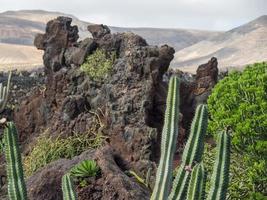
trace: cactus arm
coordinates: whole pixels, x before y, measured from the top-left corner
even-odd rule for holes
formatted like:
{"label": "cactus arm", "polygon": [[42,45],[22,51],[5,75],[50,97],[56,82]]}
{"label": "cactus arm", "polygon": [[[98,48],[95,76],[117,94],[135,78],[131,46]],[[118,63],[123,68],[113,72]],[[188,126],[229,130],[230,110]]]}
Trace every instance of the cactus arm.
{"label": "cactus arm", "polygon": [[226,198],[227,189],[229,180],[229,176],[230,158],[230,138],[229,134],[225,131],[226,132],[222,132],[219,136],[217,151],[217,157],[215,162],[211,180],[211,188],[208,195],[208,200],[225,200]]}
{"label": "cactus arm", "polygon": [[2,86],[2,83],[0,88],[1,90],[0,89],[1,96],[0,108],[0,112],[1,114],[4,110],[6,106],[9,94],[10,87],[11,83],[11,80],[12,72],[10,72],[8,77],[7,86],[5,87]]}
{"label": "cactus arm", "polygon": [[205,172],[202,162],[201,164],[195,165],[192,171],[191,178],[190,177],[189,187],[186,200],[200,200],[204,199],[205,189]]}
{"label": "cactus arm", "polygon": [[182,158],[182,162],[186,165],[188,165],[192,166],[193,162],[200,162],[201,160],[204,148],[204,139],[206,132],[208,121],[208,115],[207,106],[202,104],[198,106],[197,107],[196,112],[191,126],[190,133],[187,144],[186,144]]}
{"label": "cactus arm", "polygon": [[178,133],[179,111],[179,79],[176,77],[171,77],[168,90],[167,103],[165,117],[162,135],[161,146],[161,155],[156,177],[156,181],[151,198],[151,200],[166,200],[171,187],[172,173],[173,156],[174,156]]}
{"label": "cactus arm", "polygon": [[169,200],[184,200],[184,195],[186,195],[187,187],[190,177],[190,173],[189,173],[185,170],[185,166],[186,167],[192,168],[195,162],[200,162],[203,153],[204,147],[204,139],[207,127],[208,119],[208,114],[207,107],[208,106],[200,104],[202,105],[197,106],[196,112],[192,123],[190,133],[184,152],[182,156],[182,165],[178,170],[178,172],[174,181],[173,186],[171,193],[169,197]]}
{"label": "cactus arm", "polygon": [[18,141],[18,136],[17,131],[15,126],[13,122],[8,122],[4,132],[5,146],[5,154],[7,165],[6,163],[8,182],[8,195],[10,200],[26,200],[27,198],[26,185],[24,180],[24,176],[22,166],[21,155],[19,150]]}
{"label": "cactus arm", "polygon": [[77,198],[76,192],[75,192],[71,177],[69,173],[65,174],[62,178],[62,188],[63,196],[63,200],[76,200]]}

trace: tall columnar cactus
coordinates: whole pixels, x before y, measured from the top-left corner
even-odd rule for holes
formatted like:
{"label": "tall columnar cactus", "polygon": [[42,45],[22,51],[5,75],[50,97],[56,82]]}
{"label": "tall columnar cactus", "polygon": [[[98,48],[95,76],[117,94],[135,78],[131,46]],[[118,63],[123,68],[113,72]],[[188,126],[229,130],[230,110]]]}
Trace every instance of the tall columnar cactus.
{"label": "tall columnar cactus", "polygon": [[222,132],[219,136],[219,140],[217,150],[217,155],[216,160],[214,166],[211,182],[211,188],[207,199],[210,200],[222,200],[226,199],[227,190],[229,179],[230,158],[230,138],[229,134],[225,131],[226,132]]}
{"label": "tall columnar cactus", "polygon": [[161,156],[157,173],[155,186],[152,195],[151,200],[166,200],[168,196],[171,187],[172,175],[172,170],[173,158],[175,150],[177,139],[178,134],[179,110],[179,79],[176,77],[172,77],[170,80],[167,99],[167,103],[165,115],[164,125],[162,134],[161,147]]}
{"label": "tall columnar cactus", "polygon": [[3,86],[3,83],[0,83],[0,112],[1,114],[4,110],[6,106],[8,98],[10,86],[11,79],[12,73],[10,72],[8,77],[7,86]]}
{"label": "tall columnar cactus", "polygon": [[75,192],[71,177],[69,173],[65,174],[62,178],[62,188],[63,196],[63,200],[76,200],[77,198],[76,192]]}
{"label": "tall columnar cactus", "polygon": [[[205,194],[206,176],[203,164],[201,162],[204,149],[204,140],[206,132],[208,120],[208,113],[206,105],[198,105],[196,111],[191,127],[190,133],[181,161],[181,165],[178,170],[176,177],[174,181],[170,195],[167,197],[170,190],[171,178],[172,173],[171,169],[177,136],[178,134],[178,116],[179,112],[178,105],[179,101],[178,89],[179,83],[178,79],[172,77],[170,81],[167,100],[167,105],[161,143],[161,157],[156,177],[156,181],[151,200],[177,200],[205,200]],[[228,183],[230,156],[230,137],[225,131],[220,137],[218,148],[218,155],[214,170],[212,177],[212,185],[208,200],[225,200]]]}
{"label": "tall columnar cactus", "polygon": [[186,193],[190,176],[190,172],[193,167],[194,163],[197,163],[201,161],[204,148],[204,139],[207,127],[208,119],[207,105],[198,105],[196,111],[191,127],[191,129],[189,137],[183,153],[181,166],[178,170],[177,175],[174,181],[173,186],[171,193],[169,197],[170,200],[175,200],[180,199],[182,200],[186,198]]}
{"label": "tall columnar cactus", "polygon": [[200,164],[195,165],[192,171],[191,177],[190,179],[188,191],[186,200],[201,200],[205,198],[205,183],[206,176],[203,164],[202,163]]}
{"label": "tall columnar cactus", "polygon": [[8,122],[4,131],[5,150],[6,164],[7,171],[8,185],[8,196],[10,200],[26,200],[27,198],[26,183],[25,185],[23,170],[22,165],[22,161],[18,143],[18,136],[17,131],[15,126],[13,122]]}

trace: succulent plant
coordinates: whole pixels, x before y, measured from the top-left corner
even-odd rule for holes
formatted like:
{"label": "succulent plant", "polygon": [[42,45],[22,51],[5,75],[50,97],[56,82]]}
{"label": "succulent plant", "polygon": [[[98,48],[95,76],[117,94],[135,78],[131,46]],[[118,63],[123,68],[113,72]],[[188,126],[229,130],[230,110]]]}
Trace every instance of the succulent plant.
{"label": "succulent plant", "polygon": [[[169,85],[163,132],[162,131],[161,152],[161,156],[156,177],[156,181],[151,198],[151,200],[167,200],[205,200],[205,194],[206,176],[204,167],[202,163],[202,156],[204,149],[204,139],[206,132],[208,120],[208,115],[207,106],[202,104],[197,106],[195,115],[192,123],[189,137],[183,153],[180,165],[170,193],[172,172],[172,164],[178,132],[179,100],[179,80],[175,77],[171,77]],[[229,173],[230,153],[230,138],[227,132],[223,132],[220,136],[220,140],[218,142],[218,153],[217,160],[214,167],[214,171],[212,177],[212,186],[208,198],[210,200],[225,200],[227,190]]]}
{"label": "succulent plant", "polygon": [[100,170],[100,169],[97,164],[94,160],[85,160],[76,165],[71,169],[70,174],[75,177],[82,177],[80,178],[87,177],[93,177],[97,175]]}
{"label": "succulent plant", "polygon": [[7,170],[8,188],[8,196],[10,200],[26,200],[27,198],[27,194],[26,185],[24,179],[24,175],[22,165],[21,153],[20,152],[18,142],[18,136],[16,128],[13,122],[8,122],[4,131],[5,150],[6,166]]}
{"label": "succulent plant", "polygon": [[75,200],[77,199],[77,195],[74,189],[74,188],[71,176],[68,172],[67,174],[65,174],[62,178],[62,188],[63,196],[63,200]]}
{"label": "succulent plant", "polygon": [[0,112],[1,114],[4,110],[6,106],[9,94],[11,80],[12,72],[10,72],[8,77],[7,86],[3,86],[3,83],[0,83]]}

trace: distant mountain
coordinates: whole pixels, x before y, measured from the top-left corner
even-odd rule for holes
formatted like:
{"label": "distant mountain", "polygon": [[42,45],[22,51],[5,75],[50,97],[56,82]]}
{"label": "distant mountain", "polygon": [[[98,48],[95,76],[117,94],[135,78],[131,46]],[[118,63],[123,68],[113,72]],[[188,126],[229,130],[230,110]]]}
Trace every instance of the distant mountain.
{"label": "distant mountain", "polygon": [[193,45],[176,52],[175,58],[172,62],[172,66],[180,68],[187,71],[193,71],[200,64],[206,62],[209,58],[214,56],[218,58],[219,64],[220,69],[230,68],[232,67],[236,68],[240,68],[248,64],[255,63],[253,62],[267,61],[267,15],[258,18],[248,23],[238,27],[226,32],[220,34],[214,37],[201,41]]}
{"label": "distant mountain", "polygon": [[[156,45],[160,45],[167,44],[175,48],[176,52],[175,57],[171,64],[172,67],[177,67],[187,71],[194,72],[197,66],[208,61],[210,57],[215,56],[218,58],[220,69],[227,68],[232,66],[237,67],[241,67],[247,64],[259,61],[267,60],[267,16],[263,16],[244,25],[226,32],[205,31],[199,30],[175,29],[147,28],[136,28],[110,27],[112,32],[133,32],[145,38],[149,44]],[[33,45],[33,40],[36,34],[44,32],[47,22],[59,16],[67,16],[73,18],[73,23],[79,27],[80,40],[91,36],[87,30],[87,26],[92,23],[82,21],[71,15],[58,12],[51,12],[39,10],[23,10],[21,11],[8,11],[0,14],[0,69],[6,69],[11,67],[20,69],[29,68],[42,65],[42,56],[43,52],[36,49]]]}
{"label": "distant mountain", "polygon": [[[35,59],[35,61],[39,59],[38,65],[42,65],[42,61],[41,52],[32,48],[26,46],[33,46],[33,40],[36,34],[39,33],[44,32],[46,24],[49,20],[56,18],[58,16],[70,16],[73,20],[73,24],[78,25],[80,38],[90,37],[90,34],[87,30],[87,26],[92,23],[82,21],[74,16],[67,14],[56,12],[50,12],[39,10],[24,10],[20,11],[8,11],[0,14],[0,40],[1,50],[3,53],[7,47],[9,50],[8,58],[2,54],[0,54],[0,66],[16,66],[20,63],[20,67],[26,64],[28,65],[33,61],[25,59],[28,50],[30,51],[28,55],[32,58],[32,52],[35,51],[34,55],[39,57]],[[144,28],[132,28],[110,27],[112,32],[133,32],[145,38],[149,44],[156,45],[168,44],[174,47],[177,51],[196,43],[204,39],[217,35],[219,32],[193,30],[177,29]],[[8,44],[19,45],[13,49],[8,47]],[[21,63],[21,59],[26,62]],[[23,56],[21,57],[23,51]]]}

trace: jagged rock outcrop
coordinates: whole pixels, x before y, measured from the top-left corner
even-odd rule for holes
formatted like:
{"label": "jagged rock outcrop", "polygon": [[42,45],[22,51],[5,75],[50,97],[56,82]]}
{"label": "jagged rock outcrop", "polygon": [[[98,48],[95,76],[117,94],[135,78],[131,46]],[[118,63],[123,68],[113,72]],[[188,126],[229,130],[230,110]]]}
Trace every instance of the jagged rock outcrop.
{"label": "jagged rock outcrop", "polygon": [[[120,160],[118,167],[125,169],[132,169],[144,177],[149,167],[155,169],[154,161],[158,160],[161,132],[166,99],[168,82],[163,80],[163,76],[173,58],[174,49],[166,45],[160,47],[149,46],[143,38],[132,33],[123,33],[111,34],[107,26],[101,25],[94,25],[87,27],[93,37],[78,42],[78,31],[76,26],[71,26],[71,18],[59,17],[47,24],[46,33],[37,35],[34,43],[38,49],[44,50],[44,59],[46,82],[43,90],[37,90],[28,98],[22,102],[20,107],[15,113],[15,122],[19,130],[24,153],[28,153],[28,145],[45,130],[49,129],[51,137],[61,135],[65,137],[74,133],[86,133],[96,122],[91,118],[98,116],[101,134],[107,136],[110,150],[115,152],[116,158]],[[116,199],[145,199],[142,195],[148,195],[146,190],[144,191],[132,182],[122,173],[117,170],[106,172],[108,168],[103,171],[103,182],[96,181],[93,187],[82,190],[80,194],[84,195],[91,191],[92,195]],[[216,71],[211,75],[205,73],[205,66],[200,69],[196,82],[183,81],[181,88],[181,121],[177,122],[180,126],[180,138],[185,139],[184,124],[192,119],[194,107],[200,100],[195,101],[195,97],[206,93],[213,84],[208,84],[209,77],[213,78]],[[97,48],[109,52],[115,52],[116,60],[108,77],[101,81],[92,80],[80,70],[80,66],[88,55],[92,54]],[[46,167],[28,180],[33,194],[32,199],[50,199],[56,199],[61,197],[53,197],[41,196],[42,192],[38,192],[54,186],[58,184],[59,178],[66,169],[60,172],[52,172]],[[59,174],[51,180],[44,179],[43,182],[34,182],[34,177],[41,181],[42,176],[49,176],[49,172]],[[101,153],[103,160],[98,162],[103,166],[115,162]],[[215,66],[214,61],[208,64],[211,69]],[[129,188],[134,188],[134,193],[128,192]],[[50,167],[54,166],[59,170],[54,162]],[[201,88],[206,88],[203,92]],[[117,191],[118,187],[122,189]]]}

